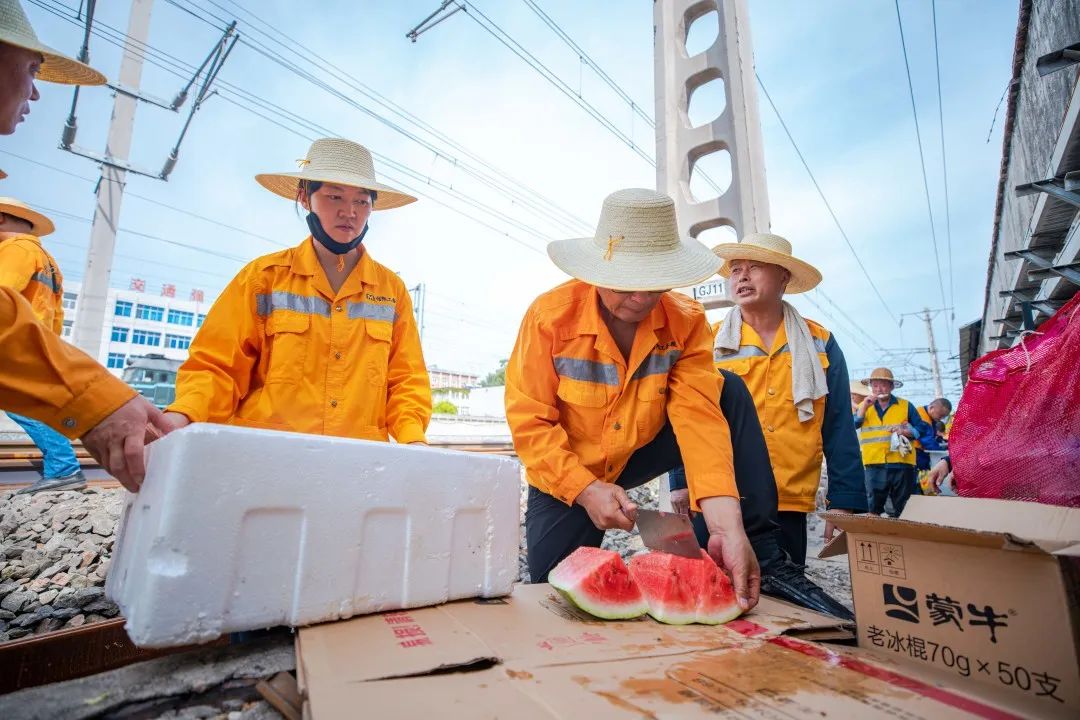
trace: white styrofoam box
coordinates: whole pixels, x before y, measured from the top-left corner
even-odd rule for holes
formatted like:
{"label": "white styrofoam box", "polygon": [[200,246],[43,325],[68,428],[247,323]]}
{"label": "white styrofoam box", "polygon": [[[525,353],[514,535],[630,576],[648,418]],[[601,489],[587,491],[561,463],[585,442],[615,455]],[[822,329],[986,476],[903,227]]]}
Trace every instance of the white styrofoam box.
{"label": "white styrofoam box", "polygon": [[379,611],[424,606],[467,597],[508,595],[518,574],[520,465],[511,458],[441,449],[208,424],[193,424],[149,445],[146,481],[137,495],[128,494],[105,590],[123,611],[129,636],[139,646],[157,647],[206,642],[226,633],[282,625],[299,626]]}

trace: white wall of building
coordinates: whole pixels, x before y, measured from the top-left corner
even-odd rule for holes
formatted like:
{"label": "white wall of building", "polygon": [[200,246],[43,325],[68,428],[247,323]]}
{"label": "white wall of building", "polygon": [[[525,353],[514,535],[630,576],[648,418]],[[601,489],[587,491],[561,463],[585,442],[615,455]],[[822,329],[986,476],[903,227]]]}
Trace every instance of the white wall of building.
{"label": "white wall of building", "polygon": [[[128,358],[158,352],[168,358],[183,361],[188,355],[187,348],[213,302],[212,298],[202,302],[166,297],[143,292],[110,288],[108,294],[105,323],[100,353],[97,359],[119,377]],[[76,282],[64,282],[64,337],[69,339],[82,284]]]}

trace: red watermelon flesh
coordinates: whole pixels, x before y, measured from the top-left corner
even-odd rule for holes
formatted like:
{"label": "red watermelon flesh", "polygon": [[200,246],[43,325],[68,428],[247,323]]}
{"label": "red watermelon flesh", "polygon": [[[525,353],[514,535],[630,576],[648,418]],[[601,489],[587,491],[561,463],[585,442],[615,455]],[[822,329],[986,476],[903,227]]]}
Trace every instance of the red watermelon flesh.
{"label": "red watermelon flesh", "polygon": [[641,589],[649,605],[648,614],[657,620],[669,624],[686,624],[690,623],[719,624],[735,618],[741,613],[730,580],[703,550],[701,559],[694,559],[658,552],[639,554],[631,559],[629,565],[631,575]]}
{"label": "red watermelon flesh", "polygon": [[648,605],[639,588],[632,578],[620,555],[616,552],[590,547],[580,547],[549,572],[549,583],[573,604],[591,615],[605,619],[626,619],[639,617],[647,612]]}
{"label": "red watermelon flesh", "polygon": [[736,618],[743,612],[738,603],[737,597],[730,579],[704,551],[704,557],[703,579],[697,611],[697,622],[704,624],[717,624],[726,623]]}

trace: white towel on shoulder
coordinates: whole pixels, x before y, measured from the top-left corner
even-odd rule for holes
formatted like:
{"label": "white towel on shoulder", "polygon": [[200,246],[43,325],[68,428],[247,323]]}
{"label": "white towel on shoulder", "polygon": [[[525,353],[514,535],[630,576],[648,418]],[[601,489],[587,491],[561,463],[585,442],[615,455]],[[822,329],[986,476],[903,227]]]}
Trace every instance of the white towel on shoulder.
{"label": "white towel on shoulder", "polygon": [[[797,409],[800,422],[806,422],[814,417],[814,401],[828,394],[828,388],[824,370],[807,323],[792,305],[783,301],[784,326],[792,359],[792,387],[794,403]],[[714,345],[714,356],[717,361],[722,360],[724,355],[738,352],[741,345],[742,318],[740,309],[735,306],[727,317],[716,337]]]}

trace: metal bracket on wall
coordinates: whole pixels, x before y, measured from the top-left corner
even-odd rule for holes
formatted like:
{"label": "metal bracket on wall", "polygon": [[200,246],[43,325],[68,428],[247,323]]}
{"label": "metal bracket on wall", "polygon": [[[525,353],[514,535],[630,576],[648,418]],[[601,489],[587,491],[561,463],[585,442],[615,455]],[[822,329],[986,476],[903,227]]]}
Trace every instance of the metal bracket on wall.
{"label": "metal bracket on wall", "polygon": [[1076,43],[1063,49],[1049,53],[1038,58],[1036,62],[1036,67],[1040,76],[1044,76],[1065,68],[1080,62],[1080,43]]}
{"label": "metal bracket on wall", "polygon": [[1052,258],[1048,258],[1042,253],[1035,249],[1024,249],[1006,253],[1002,256],[1008,260],[1020,259],[1026,261],[1036,268],[1029,271],[1029,277],[1046,276],[1053,274],[1061,277],[1075,285],[1080,286],[1080,263],[1070,263],[1059,265],[1055,265]]}
{"label": "metal bracket on wall", "polygon": [[1080,208],[1080,171],[1073,171],[1068,173],[1062,178],[1052,178],[1016,186],[1015,191],[1017,197],[1043,192],[1074,206]]}

